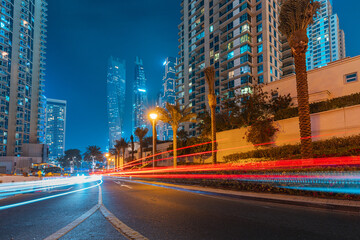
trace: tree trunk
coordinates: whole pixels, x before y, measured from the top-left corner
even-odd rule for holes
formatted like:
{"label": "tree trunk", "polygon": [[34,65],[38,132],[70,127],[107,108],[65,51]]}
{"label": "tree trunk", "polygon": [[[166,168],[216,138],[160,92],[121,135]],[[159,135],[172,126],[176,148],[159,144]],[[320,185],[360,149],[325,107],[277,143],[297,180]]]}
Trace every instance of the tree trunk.
{"label": "tree trunk", "polygon": [[176,168],[177,166],[177,129],[173,129],[173,167]]}
{"label": "tree trunk", "polygon": [[306,56],[304,52],[299,54],[294,54],[296,74],[297,93],[298,103],[299,118],[299,122],[301,141],[301,150],[302,158],[307,159],[313,157],[313,151],[311,133],[311,124],[309,102],[308,83],[307,79],[306,62]]}
{"label": "tree trunk", "polygon": [[138,142],[140,142],[140,157],[142,165],[144,160],[142,158],[142,154],[143,156],[142,151],[142,140]]}
{"label": "tree trunk", "polygon": [[215,164],[217,163],[217,159],[216,144],[216,127],[215,110],[215,105],[213,106],[211,106],[211,126],[212,144],[212,160],[213,164]]}

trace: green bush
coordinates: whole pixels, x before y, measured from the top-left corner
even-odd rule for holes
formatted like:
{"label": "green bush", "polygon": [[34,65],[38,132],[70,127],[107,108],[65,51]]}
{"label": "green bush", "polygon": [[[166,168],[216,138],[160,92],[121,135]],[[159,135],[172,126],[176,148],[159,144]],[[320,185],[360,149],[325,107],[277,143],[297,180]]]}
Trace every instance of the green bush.
{"label": "green bush", "polygon": [[[360,93],[356,93],[356,94],[349,95],[325,101],[310,104],[310,113],[315,113],[332,110],[334,109],[347,107],[350,106],[359,105],[360,103]],[[299,116],[298,115],[298,109],[299,108],[296,107],[292,108],[282,109],[278,111],[277,111],[274,117],[274,121],[290,118]]]}
{"label": "green bush", "polygon": [[[353,136],[340,138],[335,138],[313,142],[314,158],[328,157],[351,156],[360,155],[360,135]],[[301,158],[300,143],[295,145],[286,145],[278,147],[274,147],[266,149],[257,150],[241,153],[232,154],[224,157],[225,162],[231,162],[238,161],[244,159],[266,159],[270,160],[279,159],[294,159]]]}

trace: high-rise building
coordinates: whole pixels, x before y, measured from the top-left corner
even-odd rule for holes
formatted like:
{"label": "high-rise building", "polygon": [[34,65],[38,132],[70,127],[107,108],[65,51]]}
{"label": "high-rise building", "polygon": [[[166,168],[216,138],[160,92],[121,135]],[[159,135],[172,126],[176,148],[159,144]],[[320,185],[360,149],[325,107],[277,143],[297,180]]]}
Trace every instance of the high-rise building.
{"label": "high-rise building", "polygon": [[135,78],[133,88],[133,107],[132,130],[135,131],[135,129],[139,127],[143,128],[148,127],[149,123],[147,115],[148,101],[147,94],[146,79],[145,72],[142,59],[138,57],[136,57],[135,66]]}
{"label": "high-rise building", "polygon": [[[205,83],[204,68],[214,65],[216,74],[215,91],[218,103],[216,110],[221,111],[221,100],[231,99],[236,95],[248,93],[250,84],[271,82],[281,78],[282,56],[281,52],[282,48],[281,36],[278,29],[280,6],[278,0],[254,0],[250,1],[238,0],[214,0],[210,1],[198,0],[191,1],[183,0],[181,4],[182,21],[179,27],[179,42],[180,56],[177,67],[176,94],[176,99],[182,104],[194,107],[194,112],[199,113],[208,107],[207,99],[208,89]],[[190,135],[196,135],[196,124],[186,124],[185,129],[189,131]]]}
{"label": "high-rise building", "polygon": [[[164,74],[162,82],[162,88],[160,96],[158,105],[163,108],[166,106],[166,103],[175,104],[175,89],[176,71],[177,59],[173,57],[169,57],[165,60],[164,65]],[[173,138],[173,134],[172,129],[170,125],[162,122],[160,121],[158,124],[158,138],[163,141],[172,140]]]}
{"label": "high-rise building", "polygon": [[49,161],[53,161],[63,156],[65,151],[65,142],[66,120],[66,112],[67,102],[63,100],[49,99],[48,97],[46,107],[46,143],[49,148]]}
{"label": "high-rise building", "polygon": [[125,105],[126,83],[126,61],[122,60],[112,57],[111,56],[108,63],[107,84],[107,102],[108,118],[109,140],[109,148],[114,148],[115,140],[119,140],[124,134],[124,123]]}
{"label": "high-rise building", "polygon": [[4,0],[0,2],[1,10],[0,51],[0,85],[1,90],[0,99],[0,156],[18,156],[22,154],[22,148],[23,144],[45,143],[45,98],[43,94],[44,89],[45,53],[46,38],[47,4],[47,0]]}
{"label": "high-rise building", "polygon": [[313,24],[308,27],[309,46],[307,53],[307,70],[318,68],[325,66],[330,62],[338,60],[346,57],[345,46],[345,36],[344,31],[339,28],[339,19],[337,14],[333,13],[332,6],[332,0],[320,0],[322,5],[319,11],[318,16]]}

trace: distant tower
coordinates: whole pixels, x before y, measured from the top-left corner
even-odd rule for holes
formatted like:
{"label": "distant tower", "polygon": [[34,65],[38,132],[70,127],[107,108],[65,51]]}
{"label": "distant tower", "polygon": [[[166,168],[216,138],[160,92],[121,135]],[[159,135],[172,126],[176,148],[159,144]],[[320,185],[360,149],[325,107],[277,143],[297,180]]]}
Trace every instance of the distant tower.
{"label": "distant tower", "polygon": [[[177,59],[173,57],[169,57],[165,60],[164,65],[164,74],[162,82],[162,89],[160,99],[158,105],[163,108],[166,106],[166,103],[175,104],[175,89],[176,71]],[[163,122],[159,122],[158,133],[159,139],[165,141],[174,139],[173,138],[173,134],[171,126],[168,124],[164,124]]]}
{"label": "distant tower", "polygon": [[338,60],[346,57],[345,46],[345,35],[343,31],[339,27],[339,20],[338,15],[333,13],[332,8],[332,0],[320,0],[322,6],[320,10],[317,18],[314,23],[308,27],[309,46],[307,53],[307,70],[318,68],[325,66],[330,62]]}
{"label": "distant tower", "polygon": [[53,161],[63,156],[65,151],[65,141],[66,119],[66,112],[67,102],[63,100],[49,99],[48,97],[46,107],[46,143],[49,147],[49,160]]}
{"label": "distant tower", "polygon": [[136,130],[135,129],[139,127],[143,128],[147,127],[148,124],[147,115],[148,100],[147,95],[146,78],[142,59],[138,57],[136,57],[135,66],[135,79],[133,89],[133,111],[132,128],[134,132]]}
{"label": "distant tower", "polygon": [[115,141],[120,139],[124,134],[123,130],[124,118],[125,103],[126,81],[126,61],[122,60],[112,57],[111,56],[108,63],[107,84],[107,104],[108,118],[109,140],[109,148],[113,148]]}

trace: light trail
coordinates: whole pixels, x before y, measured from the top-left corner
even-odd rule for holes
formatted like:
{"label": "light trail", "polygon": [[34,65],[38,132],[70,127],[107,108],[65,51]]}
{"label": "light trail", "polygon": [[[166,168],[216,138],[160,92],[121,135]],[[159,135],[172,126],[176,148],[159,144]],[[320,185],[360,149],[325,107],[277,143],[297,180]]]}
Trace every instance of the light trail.
{"label": "light trail", "polygon": [[183,166],[175,168],[171,167],[165,167],[150,169],[151,168],[136,170],[129,170],[120,172],[116,172],[106,173],[103,175],[144,175],[149,174],[168,173],[168,174],[172,173],[189,172],[187,173],[196,172],[225,171],[251,171],[258,170],[291,169],[312,168],[316,167],[333,166],[355,166],[360,165],[360,156],[356,156],[354,157],[346,157],[328,158],[306,159],[284,160],[265,161],[257,162],[235,163],[231,164],[201,165],[197,165]]}
{"label": "light trail", "polygon": [[[304,139],[313,138],[317,138],[329,136],[334,136],[346,133],[348,134],[351,133],[359,132],[359,130],[354,130],[352,131],[345,131],[326,134],[318,135],[314,135],[309,137],[301,138],[296,138],[284,140],[273,142],[264,143],[253,145],[246,145],[235,147],[215,150],[215,152],[226,151],[241,149],[260,146],[265,146],[269,145],[282,143],[295,142]],[[152,163],[153,161],[151,160],[144,162],[138,162],[149,158],[151,158],[154,156],[158,156],[163,154],[172,152],[174,150],[170,150],[145,157],[128,163],[126,164],[121,168],[120,167],[115,169],[114,172],[119,170],[123,171],[124,168],[134,167],[140,165],[146,165]],[[204,151],[204,152],[188,154],[177,156],[177,158],[182,158],[202,155],[206,154],[210,154],[213,152],[211,151]],[[213,143],[211,142],[205,142],[207,143],[198,144],[190,146],[177,149],[178,150],[187,149],[185,148],[190,148],[201,145]],[[166,157],[168,158],[164,158],[155,160],[157,162],[174,159],[172,158],[174,157]],[[217,141],[217,142],[226,140],[228,139],[222,139]],[[111,174],[111,170],[106,172],[107,173]],[[135,161],[140,163],[136,163],[135,165]]]}
{"label": "light trail", "polygon": [[90,176],[92,177],[77,176],[79,177],[60,178],[37,181],[26,182],[14,183],[0,184],[0,198],[1,198],[13,195],[29,193],[32,192],[45,191],[56,188],[70,186],[78,184],[88,183],[101,180],[101,176]]}

